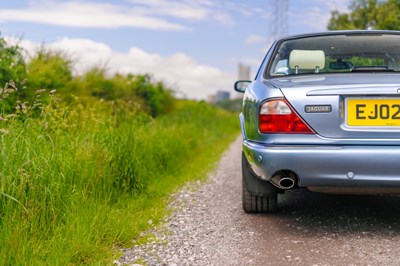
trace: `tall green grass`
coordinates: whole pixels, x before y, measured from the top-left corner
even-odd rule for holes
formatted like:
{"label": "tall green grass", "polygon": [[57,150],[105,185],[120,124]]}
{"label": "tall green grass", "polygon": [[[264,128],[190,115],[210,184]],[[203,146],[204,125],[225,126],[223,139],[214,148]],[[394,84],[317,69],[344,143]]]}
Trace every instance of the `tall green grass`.
{"label": "tall green grass", "polygon": [[129,246],[132,240],[148,227],[150,218],[155,224],[164,214],[165,201],[170,193],[185,182],[203,177],[238,132],[236,116],[201,102],[177,101],[168,115],[160,115],[156,119],[140,110],[134,103],[118,101],[103,101],[89,97],[69,97],[69,105],[53,101],[42,107],[39,115],[9,117],[0,122],[0,265],[105,265],[112,263],[113,253],[121,246]]}

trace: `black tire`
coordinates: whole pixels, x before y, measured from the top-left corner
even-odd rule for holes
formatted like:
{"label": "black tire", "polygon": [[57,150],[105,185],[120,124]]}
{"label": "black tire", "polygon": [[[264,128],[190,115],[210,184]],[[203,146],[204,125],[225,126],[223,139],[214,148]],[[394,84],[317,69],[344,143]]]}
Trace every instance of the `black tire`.
{"label": "black tire", "polygon": [[243,158],[242,168],[243,166],[242,173],[242,200],[243,208],[246,213],[267,213],[276,212],[278,208],[277,201],[278,197],[278,193],[272,193],[267,195],[259,196],[251,194],[246,188],[245,181],[246,175],[252,174],[250,169],[249,169],[244,157]]}
{"label": "black tire", "polygon": [[242,198],[243,208],[246,213],[265,213],[276,212],[278,208],[277,203],[277,194],[275,194],[267,196],[256,196],[249,193],[245,187],[244,182],[242,182]]}

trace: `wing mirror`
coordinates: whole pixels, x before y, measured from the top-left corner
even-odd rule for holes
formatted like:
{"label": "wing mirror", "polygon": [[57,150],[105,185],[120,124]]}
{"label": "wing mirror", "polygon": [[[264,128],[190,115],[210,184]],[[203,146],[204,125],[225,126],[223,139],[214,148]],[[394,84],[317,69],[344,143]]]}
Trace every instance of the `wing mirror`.
{"label": "wing mirror", "polygon": [[240,81],[236,81],[234,85],[234,90],[238,92],[244,93],[246,89],[248,86],[252,81],[248,80],[238,80]]}

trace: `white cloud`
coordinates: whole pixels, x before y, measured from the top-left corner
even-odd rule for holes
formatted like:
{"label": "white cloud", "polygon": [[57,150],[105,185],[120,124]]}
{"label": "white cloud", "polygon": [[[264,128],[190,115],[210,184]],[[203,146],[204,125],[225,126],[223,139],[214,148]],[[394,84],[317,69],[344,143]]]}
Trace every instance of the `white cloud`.
{"label": "white cloud", "polygon": [[[191,30],[191,27],[187,26],[187,22],[202,21],[212,21],[226,25],[235,25],[231,12],[240,12],[239,9],[228,1],[227,3],[208,0],[132,0],[116,3],[111,2],[107,3],[100,3],[93,0],[67,0],[63,1],[47,0],[31,0],[26,7],[22,8],[7,9],[7,8],[0,9],[0,22],[14,21],[39,23],[51,25],[74,27],[101,28],[113,28],[128,27],[172,31]],[[251,14],[250,10],[245,12]]]}
{"label": "white cloud", "polygon": [[180,1],[152,0],[131,0],[130,2],[140,7],[145,8],[143,11],[150,14],[156,14],[179,18],[194,20],[202,20],[209,16],[212,12],[208,5],[203,5],[199,2],[194,1],[188,2],[184,1]]}
{"label": "white cloud", "polygon": [[236,1],[221,1],[221,5],[226,9],[231,10],[237,13],[247,17],[255,16],[258,18],[264,18],[262,19],[268,18],[268,11],[267,13],[268,2],[263,0],[258,4],[257,4],[253,2],[244,1],[240,2]]}
{"label": "white cloud", "polygon": [[248,36],[245,40],[244,43],[249,45],[253,44],[264,43],[266,42],[266,38],[265,36],[257,35],[252,35]]}
{"label": "white cloud", "polygon": [[157,30],[188,30],[189,28],[181,24],[173,23],[161,18],[154,17],[144,14],[142,10],[127,7],[104,3],[87,2],[79,1],[58,2],[52,1],[40,1],[40,4],[32,2],[28,7],[19,9],[0,9],[0,21],[16,21],[31,22],[55,25],[74,27],[109,28],[128,27],[133,27]]}
{"label": "white cloud", "polygon": [[[75,72],[80,75],[94,66],[106,66],[110,74],[117,73],[128,74],[126,73],[141,74],[154,74],[154,79],[163,81],[168,86],[170,86],[190,98],[197,99],[204,99],[211,94],[215,94],[217,90],[226,90],[230,91],[234,80],[233,76],[215,67],[201,64],[197,62],[189,56],[183,53],[176,53],[166,57],[160,55],[155,53],[149,53],[137,47],[132,47],[127,53],[123,53],[112,50],[108,45],[87,39],[75,39],[63,38],[56,42],[46,44],[46,47],[63,51],[74,58],[79,59],[75,63]],[[21,41],[19,45],[30,51],[34,51],[41,45],[28,41]],[[11,38],[7,38],[8,42],[16,42]]]}
{"label": "white cloud", "polygon": [[227,12],[225,10],[218,2],[206,0],[130,0],[134,5],[142,8],[143,12],[150,15],[158,15],[172,17],[181,19],[185,19],[191,21],[215,21],[221,23],[221,24],[232,25],[234,24],[234,20],[231,15]]}

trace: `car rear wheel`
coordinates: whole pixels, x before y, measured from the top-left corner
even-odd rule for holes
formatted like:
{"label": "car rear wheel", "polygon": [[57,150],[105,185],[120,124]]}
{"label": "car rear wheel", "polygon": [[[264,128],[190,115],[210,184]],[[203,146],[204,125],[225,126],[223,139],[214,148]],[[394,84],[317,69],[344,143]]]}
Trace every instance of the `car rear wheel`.
{"label": "car rear wheel", "polygon": [[246,213],[263,213],[276,212],[277,210],[277,194],[266,196],[258,196],[250,194],[245,187],[244,183],[243,181],[242,188],[242,196],[243,208]]}
{"label": "car rear wheel", "polygon": [[267,195],[260,196],[251,194],[246,188],[245,182],[245,178],[251,178],[247,175],[253,175],[251,170],[247,167],[249,167],[244,156],[242,156],[242,200],[243,208],[246,213],[262,213],[277,212],[277,201],[278,193],[270,193]]}

